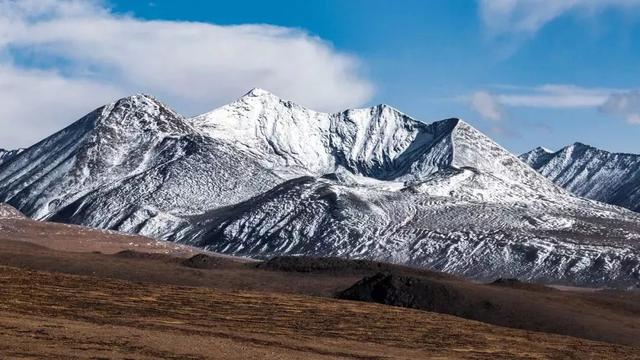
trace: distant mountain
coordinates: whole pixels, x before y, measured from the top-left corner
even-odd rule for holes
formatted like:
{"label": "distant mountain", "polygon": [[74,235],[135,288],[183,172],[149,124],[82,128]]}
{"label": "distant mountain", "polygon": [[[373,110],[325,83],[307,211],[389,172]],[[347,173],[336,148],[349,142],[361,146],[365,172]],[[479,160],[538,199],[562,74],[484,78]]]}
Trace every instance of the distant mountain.
{"label": "distant mountain", "polygon": [[368,258],[429,267],[481,279],[505,277],[583,285],[634,286],[640,283],[640,215],[624,209],[573,196],[541,175],[461,119],[450,119],[424,124],[386,105],[331,114],[312,111],[256,88],[233,103],[187,120],[147,94],[129,97],[97,109],[66,128],[0,164],[0,199],[32,217],[122,231],[203,247],[216,252],[255,257],[290,254]]}
{"label": "distant mountain", "polygon": [[520,159],[558,185],[577,195],[615,205],[622,206],[635,211],[640,211],[640,155],[632,154],[612,153],[580,143],[576,143],[554,152],[541,148],[537,148],[520,156]]}

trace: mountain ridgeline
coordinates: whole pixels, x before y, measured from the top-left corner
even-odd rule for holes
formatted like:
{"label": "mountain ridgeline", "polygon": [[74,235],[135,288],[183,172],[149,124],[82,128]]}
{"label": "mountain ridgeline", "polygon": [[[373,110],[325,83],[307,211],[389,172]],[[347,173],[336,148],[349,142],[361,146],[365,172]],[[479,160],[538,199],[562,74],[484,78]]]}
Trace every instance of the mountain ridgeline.
{"label": "mountain ridgeline", "polygon": [[150,96],[135,95],[101,107],[66,128],[0,163],[0,199],[34,218],[123,231],[197,246],[223,253],[260,258],[282,255],[331,256],[374,259],[427,267],[480,279],[515,277],[530,280],[578,285],[631,287],[640,284],[640,215],[625,209],[578,197],[558,186],[461,119],[449,119],[426,124],[385,105],[330,114],[312,111],[256,88],[234,102],[194,118],[185,118]]}
{"label": "mountain ridgeline", "polygon": [[640,211],[640,155],[608,152],[580,143],[576,143],[554,152],[541,148],[537,148],[520,156],[522,160],[558,185],[577,195],[630,209],[636,212]]}

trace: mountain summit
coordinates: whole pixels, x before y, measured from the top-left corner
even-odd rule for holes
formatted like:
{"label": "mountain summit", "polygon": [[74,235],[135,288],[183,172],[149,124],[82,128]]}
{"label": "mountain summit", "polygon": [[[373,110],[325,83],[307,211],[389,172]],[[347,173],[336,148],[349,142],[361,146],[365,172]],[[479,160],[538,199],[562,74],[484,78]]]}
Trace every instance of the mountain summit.
{"label": "mountain summit", "polygon": [[578,198],[545,178],[476,129],[458,118],[425,124],[387,105],[329,114],[310,110],[260,89],[253,89],[236,101],[195,118],[184,118],[152,97],[140,94],[100,107],[63,130],[0,163],[0,199],[32,217],[141,234],[231,254],[256,257],[290,254],[370,258],[430,267],[484,280],[503,276],[573,284],[632,286],[638,282],[640,216],[624,209]]}

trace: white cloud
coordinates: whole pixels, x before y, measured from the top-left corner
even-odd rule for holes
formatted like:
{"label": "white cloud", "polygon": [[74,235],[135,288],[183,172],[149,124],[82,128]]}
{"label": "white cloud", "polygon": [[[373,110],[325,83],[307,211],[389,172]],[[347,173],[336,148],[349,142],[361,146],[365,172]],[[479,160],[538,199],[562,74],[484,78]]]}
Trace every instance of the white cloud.
{"label": "white cloud", "polygon": [[506,108],[517,107],[546,108],[596,108],[604,104],[612,93],[617,90],[602,88],[586,88],[573,85],[561,84],[547,84],[533,87],[523,87],[504,85],[494,86],[501,92],[476,91],[467,98],[471,108],[488,120],[499,121],[505,118]]}
{"label": "white cloud", "polygon": [[608,89],[594,88],[584,88],[573,85],[553,84],[549,84],[531,88],[523,88],[524,92],[502,94],[498,95],[499,102],[507,106],[533,107],[544,108],[573,108],[596,107],[602,105],[606,100],[612,90]]}
{"label": "white cloud", "polygon": [[121,90],[115,87],[81,79],[70,80],[53,71],[26,70],[7,65],[0,65],[0,96],[2,100],[0,107],[0,147],[13,148],[28,145],[41,138],[55,132],[65,125],[78,118],[107,101],[121,95]]}
{"label": "white cloud", "polygon": [[640,0],[479,0],[479,11],[483,22],[493,35],[508,34],[517,34],[530,35],[535,33],[546,24],[563,15],[570,13],[596,14],[603,10],[610,8],[618,8],[624,10],[640,6]]}
{"label": "white cloud", "polygon": [[605,113],[624,117],[630,125],[640,125],[640,90],[633,90],[626,92],[620,92],[611,94],[601,106],[600,110]]}
{"label": "white cloud", "polygon": [[587,88],[574,85],[560,84],[548,84],[532,87],[501,85],[493,86],[501,92],[490,93],[486,91],[477,91],[464,98],[468,103],[470,107],[484,118],[493,122],[505,120],[509,109],[515,108],[573,109],[578,108],[598,110],[603,113],[625,118],[629,124],[640,125],[640,90],[632,90],[601,88]]}
{"label": "white cloud", "polygon": [[498,122],[502,120],[504,116],[504,111],[501,104],[498,101],[493,95],[485,91],[477,91],[472,94],[470,98],[470,104],[473,109],[479,114],[483,117],[494,122]]}
{"label": "white cloud", "polygon": [[0,95],[9,105],[0,110],[1,147],[23,146],[45,136],[95,106],[132,93],[143,92],[153,94],[187,115],[203,112],[234,99],[253,87],[265,88],[281,96],[318,110],[334,111],[363,104],[372,96],[372,84],[358,72],[361,66],[358,59],[335,50],[331,45],[300,30],[266,25],[221,26],[203,23],[170,21],[150,21],[114,14],[99,2],[72,0],[0,0]]}

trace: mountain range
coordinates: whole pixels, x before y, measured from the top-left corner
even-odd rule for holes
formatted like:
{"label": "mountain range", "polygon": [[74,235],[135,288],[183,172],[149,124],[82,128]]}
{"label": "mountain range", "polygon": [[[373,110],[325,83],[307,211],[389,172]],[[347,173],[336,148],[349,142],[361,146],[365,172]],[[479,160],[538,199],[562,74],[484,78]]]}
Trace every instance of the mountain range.
{"label": "mountain range", "polygon": [[555,152],[540,147],[521,155],[520,159],[560,186],[577,195],[607,203],[624,207],[637,212],[640,211],[640,155],[608,152],[582,143],[574,143]]}
{"label": "mountain range", "polygon": [[[640,285],[640,213],[577,196],[555,184],[461,119],[448,119],[427,124],[414,119],[387,105],[330,114],[312,111],[260,89],[254,89],[232,103],[199,116],[187,119],[149,95],[135,95],[98,108],[64,129],[0,162],[0,199],[33,218],[133,233],[196,246],[223,253],[260,258],[278,255],[309,255],[375,259],[428,267],[483,280],[505,277],[577,285],[630,287]],[[523,158],[529,164],[535,157]]]}

